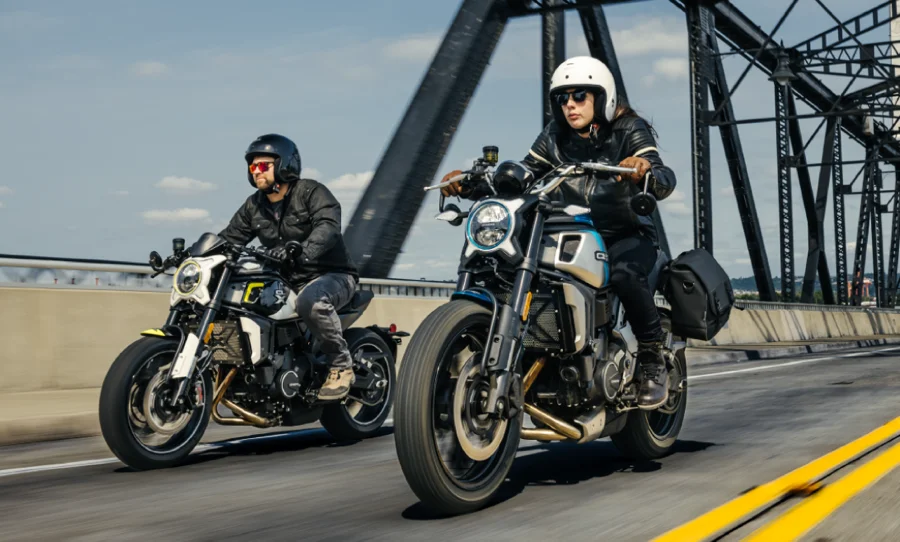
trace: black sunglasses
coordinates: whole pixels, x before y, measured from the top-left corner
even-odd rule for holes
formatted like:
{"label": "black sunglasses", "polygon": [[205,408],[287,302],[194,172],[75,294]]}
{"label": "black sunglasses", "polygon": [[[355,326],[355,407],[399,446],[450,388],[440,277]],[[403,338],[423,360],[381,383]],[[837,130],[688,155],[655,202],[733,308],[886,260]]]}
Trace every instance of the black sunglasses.
{"label": "black sunglasses", "polygon": [[585,101],[588,91],[583,89],[581,90],[577,90],[570,93],[560,93],[556,95],[556,99],[557,103],[561,106],[565,106],[568,102],[570,97],[577,103],[581,103]]}

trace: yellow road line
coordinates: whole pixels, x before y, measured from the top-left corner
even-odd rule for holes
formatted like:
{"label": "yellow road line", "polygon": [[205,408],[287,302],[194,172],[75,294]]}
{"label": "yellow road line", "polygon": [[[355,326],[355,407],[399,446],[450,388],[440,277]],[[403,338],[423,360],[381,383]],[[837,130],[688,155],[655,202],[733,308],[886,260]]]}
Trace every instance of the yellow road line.
{"label": "yellow road line", "polygon": [[756,488],[656,538],[651,542],[684,542],[705,540],[729,527],[739,520],[756,512],[793,491],[801,490],[842,465],[895,437],[900,431],[900,416],[890,422],[855,440],[777,479]]}
{"label": "yellow road line", "polygon": [[834,483],[826,486],[812,496],[793,507],[775,521],[766,526],[760,528],[744,540],[748,542],[794,540],[802,536],[857,494],[886,475],[900,464],[900,442],[877,457],[860,466]]}

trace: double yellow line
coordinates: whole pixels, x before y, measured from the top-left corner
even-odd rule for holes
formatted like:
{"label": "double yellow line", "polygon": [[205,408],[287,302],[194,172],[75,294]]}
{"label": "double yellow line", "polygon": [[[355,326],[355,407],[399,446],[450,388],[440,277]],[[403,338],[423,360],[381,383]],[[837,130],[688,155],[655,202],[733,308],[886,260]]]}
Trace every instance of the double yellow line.
{"label": "double yellow line", "polygon": [[868,461],[834,483],[823,486],[817,482],[847,463],[867,453],[900,435],[900,416],[864,436],[838,449],[773,481],[758,487],[715,509],[656,538],[652,542],[685,542],[707,540],[735,526],[742,519],[751,517],[763,509],[788,496],[799,494],[810,495],[774,521],[760,528],[744,540],[753,541],[795,540],[807,532],[855,495],[884,476],[900,464],[900,443],[895,444],[872,460]]}

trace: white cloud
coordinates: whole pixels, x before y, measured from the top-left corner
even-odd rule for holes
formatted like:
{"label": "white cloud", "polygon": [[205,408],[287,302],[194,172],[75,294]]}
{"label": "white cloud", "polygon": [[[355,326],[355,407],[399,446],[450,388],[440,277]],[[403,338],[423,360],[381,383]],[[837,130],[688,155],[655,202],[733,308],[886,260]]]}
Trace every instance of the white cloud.
{"label": "white cloud", "polygon": [[653,69],[655,73],[668,79],[674,79],[687,78],[689,72],[689,68],[687,59],[682,57],[664,57],[655,61]]}
{"label": "white cloud", "polygon": [[155,77],[163,74],[168,71],[168,66],[162,62],[154,61],[141,61],[143,62],[138,62],[131,65],[131,72],[137,76],[146,77]]}
{"label": "white cloud", "polygon": [[435,35],[417,35],[398,40],[388,44],[383,48],[383,52],[387,57],[395,59],[413,61],[428,61],[434,56],[441,42],[441,36]]}
{"label": "white cloud", "polygon": [[687,50],[688,43],[684,20],[680,18],[670,17],[664,18],[656,17],[651,19],[642,18],[632,27],[612,32],[613,41],[617,56],[621,57],[642,55],[653,53],[675,52],[682,53]]}
{"label": "white cloud", "polygon": [[198,192],[215,190],[217,186],[211,183],[186,177],[167,176],[154,186],[167,191],[182,192]]}
{"label": "white cloud", "polygon": [[739,258],[734,261],[734,263],[744,265],[749,265],[753,262],[748,258]]}
{"label": "white cloud", "polygon": [[10,195],[14,192],[12,188],[5,186],[0,186],[0,196],[5,195]]}
{"label": "white cloud", "polygon": [[692,207],[688,206],[685,194],[681,190],[675,189],[669,197],[659,203],[662,211],[667,214],[671,214],[677,216],[687,216],[692,215],[693,211]]}
{"label": "white cloud", "polygon": [[318,170],[314,168],[303,167],[300,175],[304,178],[316,180],[320,180],[323,174]]}
{"label": "white cloud", "polygon": [[374,175],[373,170],[361,173],[351,173],[342,175],[326,183],[329,189],[336,191],[363,191]]}
{"label": "white cloud", "polygon": [[182,208],[175,210],[153,210],[145,211],[142,215],[147,222],[155,223],[166,222],[193,222],[202,221],[211,222],[209,211],[203,209],[187,208]]}

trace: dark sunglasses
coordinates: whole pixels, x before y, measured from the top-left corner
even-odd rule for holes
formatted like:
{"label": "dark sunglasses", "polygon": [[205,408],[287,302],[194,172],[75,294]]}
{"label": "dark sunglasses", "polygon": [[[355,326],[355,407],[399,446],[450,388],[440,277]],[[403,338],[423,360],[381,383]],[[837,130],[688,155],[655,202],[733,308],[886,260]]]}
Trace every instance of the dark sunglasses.
{"label": "dark sunglasses", "polygon": [[274,162],[261,162],[249,165],[249,169],[251,173],[255,173],[256,171],[263,172],[263,173],[267,171],[272,167],[274,167]]}
{"label": "dark sunglasses", "polygon": [[588,91],[583,89],[581,90],[577,90],[570,93],[561,93],[556,95],[556,99],[557,103],[561,106],[565,106],[568,102],[570,97],[577,103],[581,103],[585,101]]}

